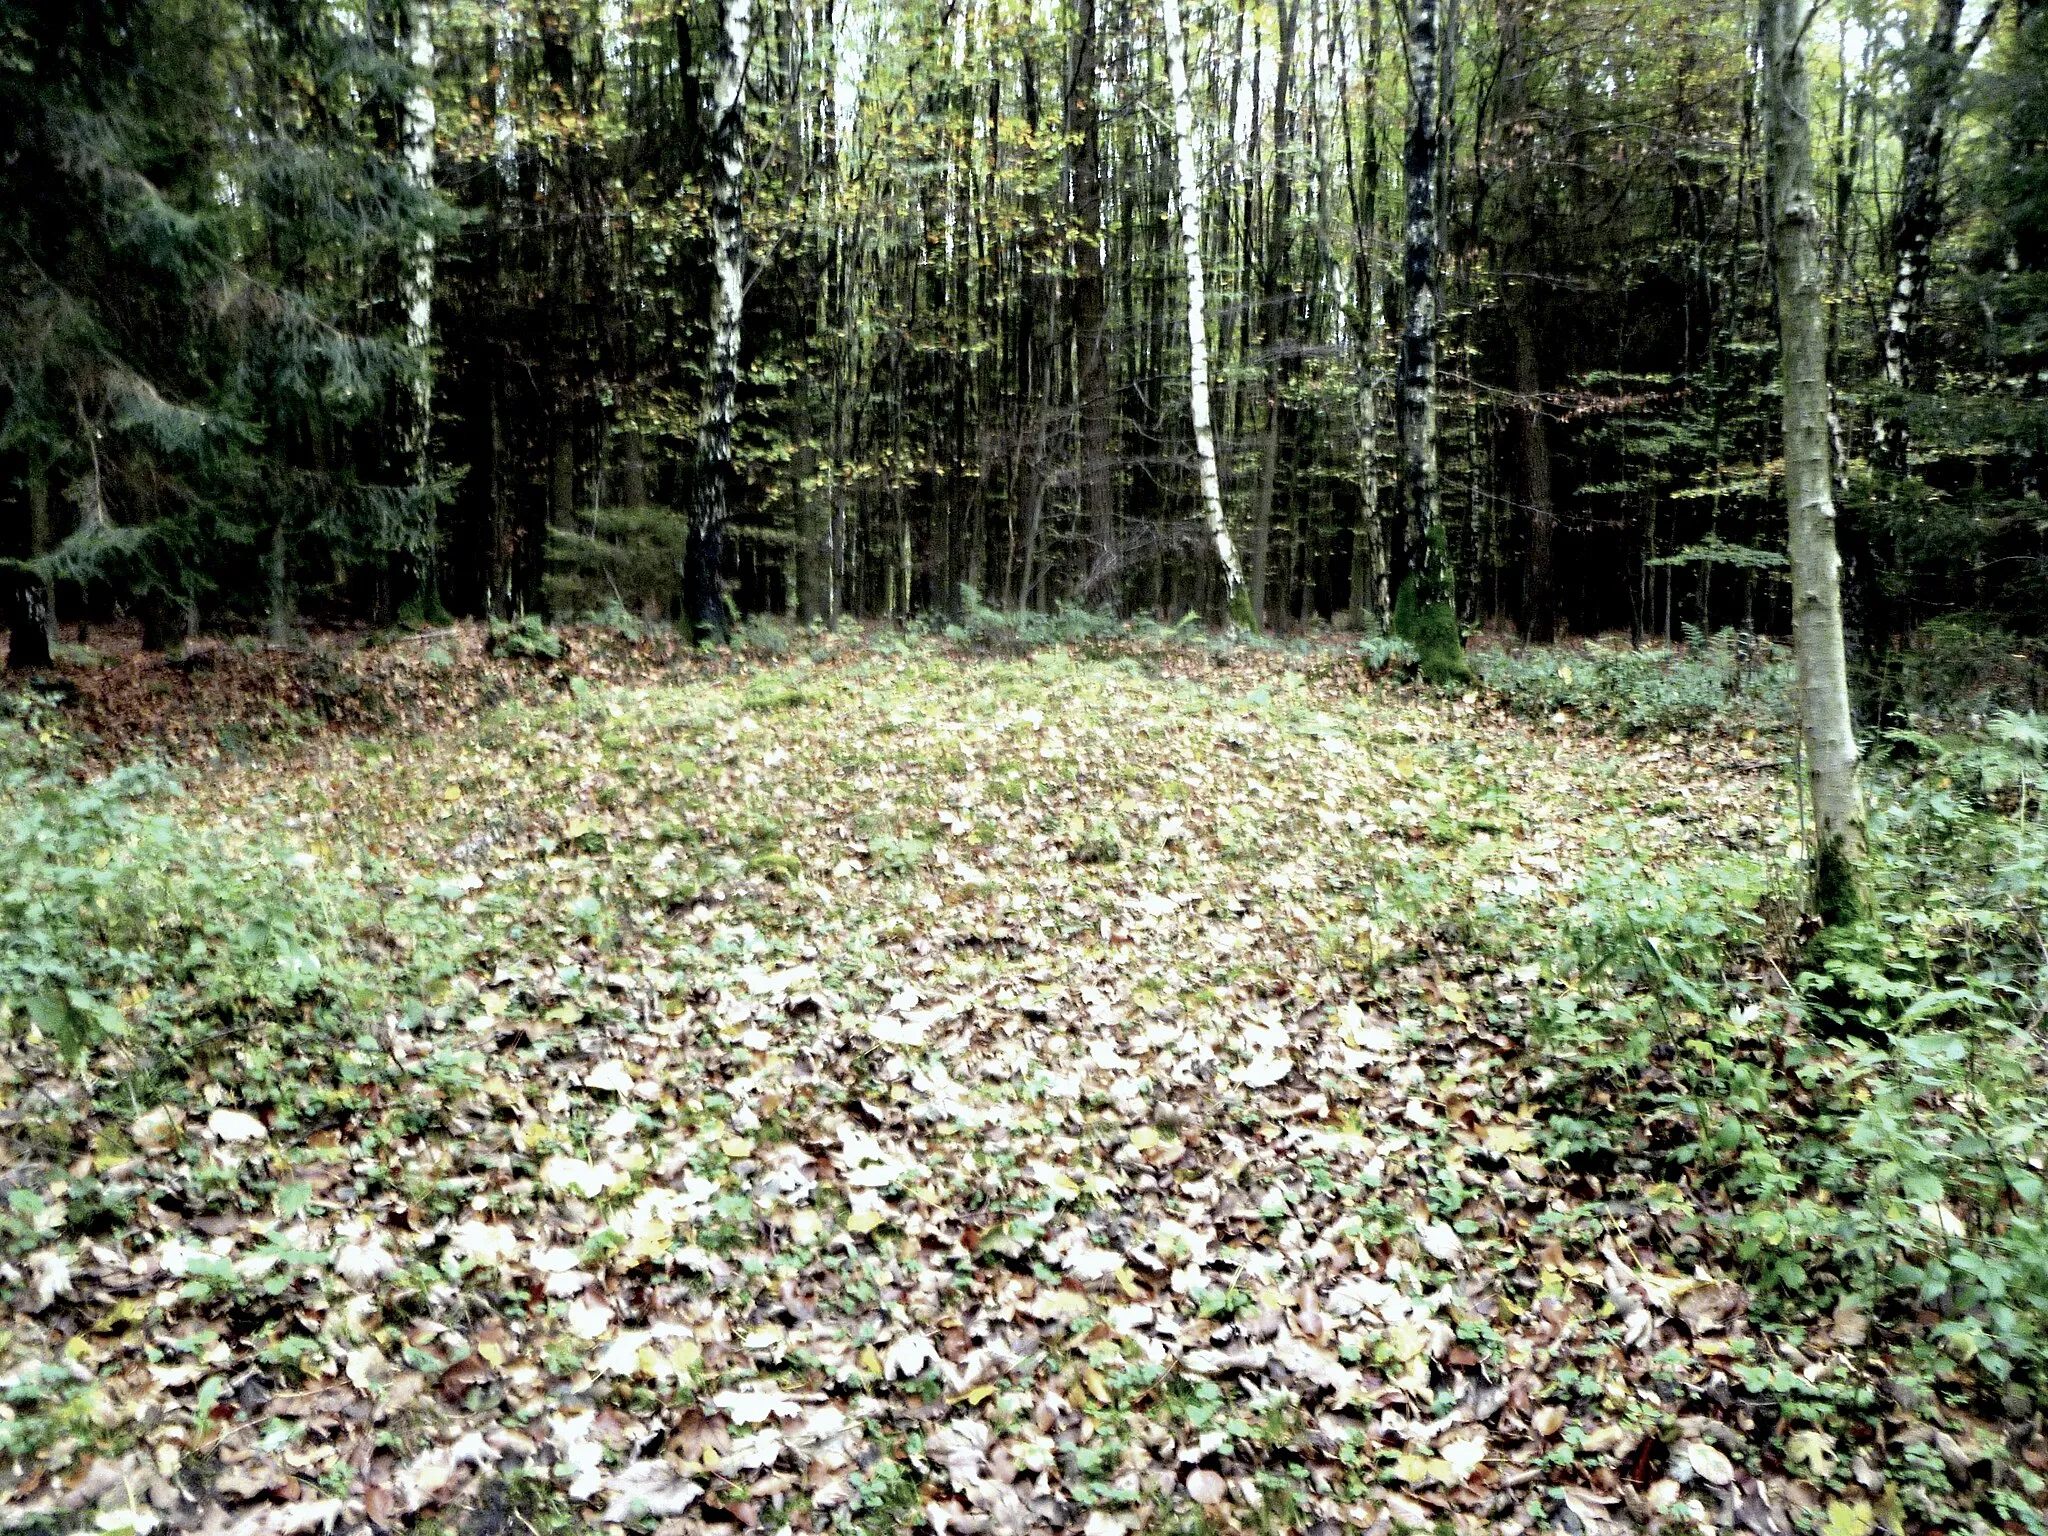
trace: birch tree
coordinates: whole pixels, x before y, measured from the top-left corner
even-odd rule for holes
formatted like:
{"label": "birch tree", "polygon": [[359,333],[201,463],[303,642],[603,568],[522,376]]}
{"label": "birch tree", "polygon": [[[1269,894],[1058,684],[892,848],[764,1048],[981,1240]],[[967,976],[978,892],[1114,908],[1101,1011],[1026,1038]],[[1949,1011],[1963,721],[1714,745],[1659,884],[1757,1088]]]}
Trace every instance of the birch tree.
{"label": "birch tree", "polygon": [[1180,232],[1187,276],[1186,297],[1192,427],[1204,516],[1224,576],[1227,603],[1233,622],[1249,625],[1252,619],[1238,559],[1224,516],[1214,436],[1210,416],[1206,309],[1201,230],[1201,190],[1195,162],[1193,115],[1187,74],[1185,37],[1178,0],[1163,0],[1169,88],[1172,100]]}
{"label": "birch tree", "polygon": [[1293,303],[1289,291],[1294,167],[1291,138],[1293,125],[1290,101],[1295,58],[1299,5],[1280,0],[1277,9],[1277,43],[1271,123],[1272,189],[1267,208],[1265,251],[1260,283],[1258,338],[1262,355],[1265,408],[1259,477],[1254,494],[1249,527],[1249,585],[1255,626],[1265,629],[1274,498],[1278,474],[1286,390],[1292,350],[1291,325]]}
{"label": "birch tree", "polygon": [[1383,633],[1390,619],[1389,568],[1385,526],[1380,503],[1380,392],[1384,384],[1381,352],[1380,281],[1377,264],[1380,157],[1378,118],[1378,87],[1381,58],[1381,13],[1377,2],[1370,7],[1364,60],[1364,122],[1363,173],[1354,166],[1348,66],[1350,51],[1343,43],[1341,9],[1336,15],[1338,31],[1339,85],[1347,188],[1352,217],[1358,377],[1357,388],[1359,507],[1354,531],[1350,577],[1350,616],[1353,629],[1363,630],[1368,623]]}
{"label": "birch tree", "polygon": [[744,86],[750,36],[751,0],[719,0],[717,32],[706,114],[712,261],[710,340],[705,402],[697,441],[685,583],[686,617],[699,644],[723,637],[728,630],[719,575],[733,492],[733,441],[744,294],[745,238],[741,200],[744,165]]}
{"label": "birch tree", "polygon": [[1104,281],[1100,117],[1098,101],[1098,20],[1095,0],[1078,0],[1074,10],[1072,62],[1068,84],[1066,130],[1071,147],[1069,182],[1074,229],[1074,275],[1071,298],[1075,348],[1080,486],[1084,521],[1095,550],[1084,588],[1094,598],[1115,594],[1120,560],[1116,537],[1114,468],[1110,460],[1113,409]]}
{"label": "birch tree", "polygon": [[1405,151],[1404,319],[1397,388],[1398,421],[1403,467],[1403,499],[1409,568],[1396,603],[1395,630],[1418,649],[1424,675],[1439,685],[1468,679],[1454,601],[1454,581],[1447,535],[1439,513],[1436,356],[1442,136],[1439,108],[1445,48],[1439,0],[1410,0],[1406,45],[1410,123]]}
{"label": "birch tree", "polygon": [[1934,247],[1942,222],[1940,171],[1960,78],[1998,15],[1999,0],[1990,0],[1972,36],[1960,37],[1964,0],[1940,0],[1911,83],[1902,133],[1900,181],[1892,212],[1889,243],[1894,266],[1880,343],[1883,380],[1896,402],[1874,414],[1872,454],[1880,467],[1897,476],[1908,473],[1908,428],[1895,397],[1924,386],[1918,333],[1932,271]]}
{"label": "birch tree", "polygon": [[[415,497],[430,519],[426,546],[421,556],[422,588],[434,607],[439,607],[434,587],[438,540],[432,523],[430,454],[433,410],[432,319],[435,273],[435,233],[423,218],[412,230],[400,273],[400,297],[405,319],[406,346],[413,362],[409,407],[402,424],[401,453]],[[433,194],[436,116],[432,87],[436,60],[427,0],[411,0],[406,9],[406,33],[402,40],[413,75],[403,103],[402,156],[406,177],[424,200]]]}
{"label": "birch tree", "polygon": [[1822,217],[1815,197],[1807,52],[1818,0],[1768,0],[1766,15],[1766,83],[1782,378],[1781,420],[1793,601],[1792,610],[1800,727],[1814,824],[1811,907],[1824,923],[1852,919],[1864,909],[1865,825],[1858,781],[1858,754],[1849,705],[1831,469],[1825,311],[1819,248]]}

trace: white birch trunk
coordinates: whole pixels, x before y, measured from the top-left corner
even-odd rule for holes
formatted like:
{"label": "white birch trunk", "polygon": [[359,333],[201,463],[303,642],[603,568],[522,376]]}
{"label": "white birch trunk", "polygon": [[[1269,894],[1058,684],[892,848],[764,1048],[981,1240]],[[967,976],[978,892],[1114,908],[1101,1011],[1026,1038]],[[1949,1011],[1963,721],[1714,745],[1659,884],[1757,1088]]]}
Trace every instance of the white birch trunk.
{"label": "white birch trunk", "polygon": [[[1974,37],[1959,39],[1965,0],[1939,0],[1925,46],[1925,60],[1912,83],[1902,133],[1902,163],[1889,234],[1896,264],[1880,344],[1882,376],[1896,396],[1923,385],[1916,332],[1926,304],[1935,244],[1942,222],[1940,179],[1946,136],[1959,81],[1998,13],[1999,0],[1990,0]],[[1873,421],[1873,458],[1889,472],[1903,477],[1909,470],[1909,442],[1903,411],[1895,408],[1877,412]]]}
{"label": "white birch trunk", "polygon": [[1810,94],[1805,55],[1814,0],[1768,0],[1767,80],[1783,385],[1782,423],[1800,722],[1815,828],[1812,907],[1824,922],[1854,917],[1863,909],[1864,818],[1858,781],[1858,754],[1849,705],[1830,456],[1825,316],[1819,261],[1820,211],[1815,197],[1810,135]]}
{"label": "white birch trunk", "polygon": [[[423,491],[428,482],[433,378],[430,351],[435,271],[435,236],[424,223],[414,231],[403,259],[400,282],[407,346],[416,360],[410,415],[405,425],[405,457],[415,488]],[[427,196],[433,192],[436,116],[431,84],[436,60],[425,0],[413,0],[409,10],[408,60],[415,74],[404,104],[401,151],[408,181]]]}
{"label": "white birch trunk", "polygon": [[741,202],[744,167],[744,85],[750,38],[751,0],[720,0],[717,51],[707,107],[711,169],[710,214],[713,272],[710,311],[710,349],[706,397],[697,446],[687,577],[689,616],[699,642],[723,635],[727,626],[719,580],[725,528],[729,517],[733,468],[732,453],[744,294],[745,236]]}
{"label": "white birch trunk", "polygon": [[1191,415],[1204,517],[1224,574],[1227,602],[1235,621],[1244,579],[1225,519],[1211,418],[1205,291],[1201,241],[1201,191],[1196,171],[1192,106],[1187,78],[1185,40],[1178,0],[1163,0],[1169,86],[1172,98],[1181,238],[1187,272],[1187,323],[1190,351]]}
{"label": "white birch trunk", "polygon": [[[1352,607],[1355,621],[1362,627],[1367,618],[1379,629],[1384,631],[1391,607],[1387,553],[1380,504],[1379,440],[1380,436],[1379,394],[1381,383],[1378,327],[1367,319],[1359,384],[1360,505],[1355,537]],[[1373,295],[1368,293],[1360,308],[1369,315]]]}

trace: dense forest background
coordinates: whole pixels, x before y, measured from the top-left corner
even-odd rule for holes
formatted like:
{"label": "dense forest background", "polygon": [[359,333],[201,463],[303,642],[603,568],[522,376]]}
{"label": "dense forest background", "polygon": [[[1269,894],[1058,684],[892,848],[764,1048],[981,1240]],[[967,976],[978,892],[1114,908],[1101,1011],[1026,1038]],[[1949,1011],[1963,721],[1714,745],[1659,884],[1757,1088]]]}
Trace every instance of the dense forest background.
{"label": "dense forest background", "polygon": [[[1,484],[24,628],[136,616],[154,646],[197,630],[482,615],[678,614],[710,350],[711,78],[723,8],[637,0],[93,0],[58,6],[0,3]],[[758,0],[744,72],[746,281],[730,524],[719,558],[728,613],[957,615],[967,606],[1221,615],[1224,599],[1196,497],[1173,137],[1158,7],[1112,0]],[[1439,431],[1442,510],[1465,624],[1520,634],[1786,628],[1775,323],[1755,9],[1739,0],[1564,5],[1464,0],[1443,9]],[[2048,434],[2048,6],[1848,2],[1813,17],[1837,474],[1851,654],[1866,673],[1938,619],[2004,645],[2048,629],[2040,482]],[[1196,0],[1185,9],[1222,490],[1260,628],[1382,625],[1415,546],[1401,529],[1393,372],[1402,317],[1402,141],[1412,114],[1401,9],[1387,0]]]}

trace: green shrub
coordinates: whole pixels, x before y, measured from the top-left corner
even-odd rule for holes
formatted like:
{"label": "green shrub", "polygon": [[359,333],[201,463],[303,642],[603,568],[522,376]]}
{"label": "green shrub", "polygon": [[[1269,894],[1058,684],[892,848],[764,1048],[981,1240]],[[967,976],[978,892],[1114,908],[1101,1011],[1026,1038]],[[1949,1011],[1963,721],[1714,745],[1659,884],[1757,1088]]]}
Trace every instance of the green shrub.
{"label": "green shrub", "polygon": [[802,708],[819,701],[819,693],[805,687],[802,682],[786,674],[768,674],[751,682],[741,697],[742,706],[750,711],[769,712]]}
{"label": "green shrub", "polygon": [[488,629],[487,650],[493,657],[558,661],[565,653],[565,643],[560,635],[547,627],[537,615],[527,614],[514,621],[493,621]]}
{"label": "green shrub", "polygon": [[603,508],[578,513],[571,528],[551,528],[547,535],[545,583],[550,610],[558,614],[591,612],[613,605],[632,612],[671,612],[681,592],[680,572],[688,537],[688,517],[669,508],[651,506],[634,508]]}
{"label": "green shrub", "polygon": [[905,877],[924,864],[931,853],[931,844],[921,839],[909,836],[878,835],[869,840],[870,867],[876,872],[891,877]]}
{"label": "green shrub", "polygon": [[1959,745],[1912,739],[1917,761],[1878,765],[1870,782],[1875,918],[1796,945],[1797,873],[1788,865],[1740,855],[1682,869],[1639,858],[1621,841],[1591,862],[1559,938],[1549,940],[1507,900],[1481,913],[1480,927],[1507,945],[1540,948],[1547,993],[1530,1044],[1557,1077],[1549,1154],[1634,1160],[1648,1178],[1688,1177],[1713,1216],[1708,1233],[1777,1314],[1812,1320],[1842,1302],[1872,1314],[1924,1374],[1994,1388],[2016,1377],[2048,1383],[2048,1031],[2048,829],[2039,817],[2048,721],[2008,715],[1995,732]]}
{"label": "green shrub", "polygon": [[2037,708],[2048,693],[2048,671],[2035,643],[2023,640],[1987,617],[1960,613],[1921,624],[1901,649],[1887,654],[1881,675],[1876,679],[1877,713],[1895,719],[1902,715],[1936,725],[1960,725],[2002,710]]}
{"label": "green shrub", "polygon": [[1097,818],[1091,820],[1074,835],[1069,855],[1071,862],[1083,864],[1114,864],[1123,857],[1123,845],[1118,829],[1114,823],[1105,819]]}
{"label": "green shrub", "polygon": [[1420,663],[1420,652],[1409,641],[1393,635],[1363,637],[1358,643],[1357,650],[1368,670],[1375,673],[1413,671]]}
{"label": "green shrub", "polygon": [[366,890],[322,874],[312,856],[199,826],[182,814],[178,781],[161,766],[142,762],[82,781],[38,717],[8,724],[0,756],[0,1028],[36,1031],[75,1065],[109,1042],[124,1041],[130,1054],[158,1051],[196,1033],[245,1033],[269,1021],[337,1018],[404,985],[405,971],[365,954],[362,934],[435,920],[424,906],[382,909]]}
{"label": "green shrub", "polygon": [[1009,611],[988,607],[975,587],[962,586],[963,617],[960,623],[947,626],[946,637],[1004,649],[1025,650],[1113,637],[1123,628],[1114,616],[1062,602],[1051,615],[1030,610]]}
{"label": "green shrub", "polygon": [[639,644],[645,636],[645,627],[639,617],[622,603],[617,596],[610,596],[602,606],[588,615],[585,621],[590,626],[610,631],[629,644]]}
{"label": "green shrub", "polygon": [[1781,715],[1790,692],[1792,665],[1789,653],[1774,644],[1726,631],[1711,642],[1697,643],[1684,652],[1659,649],[1614,649],[1590,642],[1582,647],[1474,651],[1470,660],[1481,681],[1514,712],[1539,719],[1564,711],[1622,734],[1770,723]]}
{"label": "green shrub", "polygon": [[766,657],[779,658],[788,655],[792,645],[791,634],[770,615],[756,614],[746,618],[734,630],[733,641],[736,649],[757,652]]}

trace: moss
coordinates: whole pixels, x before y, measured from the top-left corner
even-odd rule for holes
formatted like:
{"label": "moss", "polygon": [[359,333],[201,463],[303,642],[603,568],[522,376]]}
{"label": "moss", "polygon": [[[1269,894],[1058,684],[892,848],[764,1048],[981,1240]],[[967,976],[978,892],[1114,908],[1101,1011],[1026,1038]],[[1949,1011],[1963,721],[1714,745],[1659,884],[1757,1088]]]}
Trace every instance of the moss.
{"label": "moss", "polygon": [[1449,686],[1470,681],[1472,675],[1465,659],[1455,608],[1447,601],[1422,602],[1418,596],[1416,580],[1412,575],[1401,584],[1395,607],[1393,632],[1416,648],[1422,677],[1437,686]]}
{"label": "moss", "polygon": [[1839,926],[1858,922],[1870,914],[1869,896],[1860,865],[1845,855],[1840,837],[1833,837],[1823,842],[1817,851],[1813,869],[1811,908],[1815,917],[1825,926]]}
{"label": "moss", "polygon": [[1235,627],[1254,632],[1257,627],[1249,586],[1240,584],[1229,601],[1229,616],[1231,624]]}

